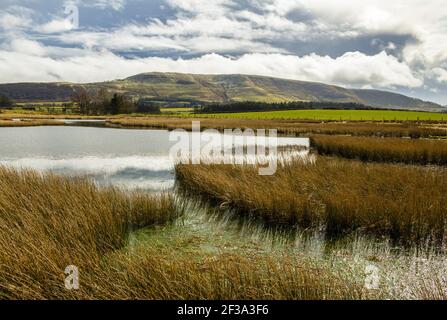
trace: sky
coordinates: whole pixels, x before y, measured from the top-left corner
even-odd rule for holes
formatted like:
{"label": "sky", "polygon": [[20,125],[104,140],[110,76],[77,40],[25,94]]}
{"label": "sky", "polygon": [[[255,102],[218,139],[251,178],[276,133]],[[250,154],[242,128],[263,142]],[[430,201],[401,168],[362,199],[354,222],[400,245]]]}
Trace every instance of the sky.
{"label": "sky", "polygon": [[178,72],[212,74],[252,74],[327,83],[352,88],[379,89],[393,91],[447,105],[447,7],[444,0],[324,0],[65,0],[0,0],[0,83],[23,82],[93,82],[120,79],[143,72]]}

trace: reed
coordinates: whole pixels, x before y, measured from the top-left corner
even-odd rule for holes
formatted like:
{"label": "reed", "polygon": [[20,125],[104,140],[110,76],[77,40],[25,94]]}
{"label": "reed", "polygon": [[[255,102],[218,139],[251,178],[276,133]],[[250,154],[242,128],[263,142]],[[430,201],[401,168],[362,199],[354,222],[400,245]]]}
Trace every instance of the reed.
{"label": "reed", "polygon": [[172,130],[180,128],[191,131],[191,125],[192,121],[200,121],[202,129],[206,129],[210,128],[219,130],[240,128],[243,129],[249,128],[254,129],[277,129],[279,134],[292,135],[322,134],[337,135],[370,136],[387,137],[407,137],[416,138],[443,137],[447,136],[447,129],[442,127],[431,127],[414,123],[388,123],[366,122],[311,122],[287,120],[268,120],[213,118],[195,118],[155,117],[150,118],[144,117],[133,117],[131,118],[119,118],[109,119],[108,125],[111,126],[163,129]]}
{"label": "reed", "polygon": [[21,127],[42,126],[51,126],[64,125],[64,123],[60,121],[49,120],[43,119],[41,120],[35,119],[31,120],[20,121],[4,120],[0,120],[0,127]]}
{"label": "reed", "polygon": [[32,171],[18,171],[0,167],[0,297],[10,299],[44,299],[69,297],[69,291],[64,288],[64,271],[67,265],[75,265],[82,269],[93,269],[99,265],[104,255],[119,249],[126,245],[128,233],[133,229],[171,221],[181,213],[175,208],[172,196],[150,196],[138,193],[127,194],[117,189],[111,188],[101,189],[85,178],[71,179],[48,174],[43,175]]}
{"label": "reed", "polygon": [[367,163],[345,160],[329,159],[320,157],[313,163],[297,160],[280,167],[274,176],[259,176],[257,168],[249,166],[211,165],[177,165],[176,172],[179,189],[189,195],[196,195],[220,207],[234,210],[237,214],[261,219],[269,225],[293,227],[311,228],[324,226],[329,237],[338,237],[354,231],[372,235],[388,237],[399,243],[414,244],[429,241],[443,246],[445,240],[447,211],[447,172],[439,169],[398,165]]}
{"label": "reed", "polygon": [[[343,273],[288,253],[276,253],[269,255],[258,253],[238,253],[196,254],[187,250],[183,251],[175,246],[163,249],[145,243],[135,246],[128,240],[129,232],[141,227],[170,222],[182,214],[181,206],[169,195],[154,196],[138,193],[126,193],[114,188],[100,188],[85,178],[74,179],[48,174],[0,168],[0,299],[237,299],[358,299],[370,297],[363,291],[363,282],[350,279]],[[64,285],[65,276],[64,271],[69,264],[79,267],[80,290],[67,290]]]}
{"label": "reed", "polygon": [[191,253],[184,253],[170,249],[158,250],[146,247],[130,255],[121,253],[109,258],[113,260],[93,278],[105,279],[98,288],[85,288],[93,293],[92,298],[112,299],[199,300],[289,300],[364,299],[373,297],[375,293],[364,292],[362,280],[351,278],[339,270],[333,270],[328,266],[286,253],[281,254],[225,253],[201,256]]}
{"label": "reed", "polygon": [[441,140],[413,140],[388,138],[384,139],[367,137],[343,137],[321,136],[315,136],[311,138],[311,145],[319,154],[326,155],[334,155],[346,158],[367,161],[389,162],[400,163],[428,165],[447,165],[447,141]]}

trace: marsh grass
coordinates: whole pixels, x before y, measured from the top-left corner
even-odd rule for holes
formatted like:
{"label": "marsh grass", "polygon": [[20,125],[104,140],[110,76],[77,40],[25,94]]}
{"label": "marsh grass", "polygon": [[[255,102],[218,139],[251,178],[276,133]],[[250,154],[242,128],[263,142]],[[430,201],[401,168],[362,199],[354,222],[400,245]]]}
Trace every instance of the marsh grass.
{"label": "marsh grass", "polygon": [[176,165],[176,173],[179,189],[184,193],[191,196],[198,196],[222,208],[229,208],[240,215],[262,220],[267,224],[291,227],[314,228],[325,226],[327,237],[340,237],[355,231],[382,237],[386,237],[403,244],[415,244],[427,241],[443,246],[445,242],[447,197],[447,172],[439,169],[385,164],[367,164],[356,161],[329,159],[320,157],[313,163],[297,159],[280,167],[274,176],[260,176],[254,166],[208,165]]}
{"label": "marsh grass", "polygon": [[32,119],[30,120],[19,121],[7,120],[0,120],[0,127],[21,127],[40,126],[51,126],[64,125],[64,123],[60,121],[49,120],[45,119]]}
{"label": "marsh grass", "polygon": [[127,194],[115,188],[100,189],[86,178],[71,179],[48,174],[43,175],[32,171],[18,171],[0,167],[0,296],[4,298],[31,299],[41,299],[70,297],[69,291],[64,288],[64,271],[66,266],[75,265],[82,269],[93,269],[99,265],[103,256],[125,246],[128,232],[136,228],[172,221],[179,214],[170,196],[164,195],[155,197],[137,193]]}
{"label": "marsh grass", "polygon": [[380,139],[382,138],[360,137],[343,137],[321,136],[313,136],[311,139],[311,145],[319,154],[340,156],[345,158],[354,159],[365,161],[391,162],[400,163],[430,165],[447,165],[447,141],[441,140],[415,140],[392,138]]}
{"label": "marsh grass", "polygon": [[110,126],[163,129],[173,130],[179,128],[191,131],[191,121],[200,121],[202,129],[217,129],[219,130],[239,128],[244,129],[248,128],[255,129],[277,129],[279,134],[292,135],[322,134],[335,135],[394,137],[428,138],[429,137],[443,137],[447,136],[447,129],[440,127],[429,127],[410,122],[406,123],[354,122],[320,122],[284,120],[259,120],[251,119],[189,118],[163,117],[130,117],[126,118],[119,118],[109,119],[108,124]]}
{"label": "marsh grass", "polygon": [[[364,293],[361,281],[352,280],[345,275],[297,256],[285,253],[273,255],[237,253],[196,254],[175,246],[163,248],[153,246],[150,242],[135,246],[131,244],[129,233],[142,227],[169,223],[183,214],[183,206],[170,195],[150,195],[133,192],[127,193],[115,188],[100,188],[87,179],[62,177],[51,174],[43,174],[32,171],[19,171],[0,167],[0,298],[5,299],[332,299],[357,299],[369,297],[368,293]],[[69,264],[79,267],[80,290],[68,290],[64,287],[65,269]]]}
{"label": "marsh grass", "polygon": [[96,277],[110,279],[102,289],[105,299],[170,299],[183,300],[220,299],[224,300],[233,299],[251,300],[256,299],[301,299],[305,300],[314,299],[358,299],[365,298],[369,295],[364,293],[362,283],[348,277],[325,266],[288,254],[267,255],[263,254],[220,253],[198,257],[194,254],[177,252],[170,250],[154,250],[150,248],[144,248],[130,255],[121,253],[116,256],[110,257],[115,263],[108,264],[114,268],[106,269],[104,274]]}

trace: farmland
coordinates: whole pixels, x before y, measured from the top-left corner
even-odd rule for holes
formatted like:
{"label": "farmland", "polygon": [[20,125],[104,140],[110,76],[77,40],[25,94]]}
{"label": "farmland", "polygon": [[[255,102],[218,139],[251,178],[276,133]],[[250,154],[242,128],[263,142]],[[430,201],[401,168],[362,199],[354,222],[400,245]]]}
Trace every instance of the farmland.
{"label": "farmland", "polygon": [[406,111],[376,110],[288,110],[286,111],[260,112],[232,113],[213,114],[201,115],[194,115],[201,117],[244,119],[259,119],[306,120],[344,121],[442,121],[447,120],[447,114],[438,113]]}

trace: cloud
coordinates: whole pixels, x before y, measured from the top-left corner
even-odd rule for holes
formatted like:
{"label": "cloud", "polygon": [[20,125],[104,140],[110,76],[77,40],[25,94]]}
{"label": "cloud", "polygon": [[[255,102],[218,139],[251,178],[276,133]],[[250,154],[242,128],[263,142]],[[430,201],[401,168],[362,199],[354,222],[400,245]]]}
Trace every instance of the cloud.
{"label": "cloud", "polygon": [[[82,23],[81,29],[75,29],[66,21],[60,7],[58,12],[32,12],[23,7],[12,6],[13,0],[4,0],[7,4],[0,12],[0,28],[3,44],[0,49],[0,69],[6,73],[0,75],[0,81],[7,82],[8,77],[17,81],[41,80],[100,81],[123,77],[144,71],[171,71],[205,73],[250,73],[304,80],[318,81],[350,86],[394,89],[403,87],[443,92],[447,83],[447,7],[444,0],[367,0],[354,2],[350,0],[187,0],[159,0],[155,1],[127,0],[70,0],[64,2],[79,5]],[[22,67],[11,60],[15,53],[35,68]],[[28,4],[36,11],[41,0],[17,0],[22,5]],[[161,4],[166,15],[151,16],[151,6],[159,8]],[[90,11],[104,15],[90,26],[85,21],[92,19]],[[197,57],[192,59],[173,59],[178,56]],[[6,64],[16,65],[16,73]],[[138,12],[130,16],[131,9]]]}
{"label": "cloud", "polygon": [[56,81],[63,80],[79,82],[103,81],[126,77],[139,73],[149,71],[224,74],[241,73],[280,77],[301,80],[317,81],[348,86],[366,86],[371,85],[377,88],[394,86],[417,87],[422,85],[422,81],[416,77],[406,65],[401,63],[394,57],[383,52],[374,56],[367,56],[358,52],[348,53],[336,59],[314,54],[301,57],[281,54],[264,54],[258,53],[246,54],[238,58],[231,58],[216,54],[207,54],[193,59],[179,59],[152,57],[140,59],[127,59],[119,56],[109,51],[84,51],[76,56],[60,57],[49,57],[56,52],[53,48],[43,47],[32,41],[22,40],[11,44],[11,51],[5,50],[0,51],[0,82],[20,81],[25,77],[30,81]]}
{"label": "cloud", "polygon": [[447,84],[447,70],[442,68],[436,68],[432,70],[433,77],[438,81],[438,82]]}
{"label": "cloud", "polygon": [[240,38],[215,36],[205,33],[192,36],[184,35],[178,35],[172,36],[155,32],[146,28],[142,30],[137,26],[120,29],[110,32],[80,32],[76,31],[60,35],[55,38],[67,45],[79,45],[91,49],[106,49],[114,51],[144,51],[149,52],[158,51],[166,51],[197,54],[210,52],[225,53],[234,52],[238,53],[242,52],[283,53],[287,50],[274,47],[261,41]]}
{"label": "cloud", "polygon": [[126,1],[127,0],[97,0],[92,2],[98,7],[103,8],[105,8],[110,7],[115,10],[117,11],[121,10],[125,7]]}
{"label": "cloud", "polygon": [[75,27],[72,21],[65,19],[63,19],[57,18],[53,20],[42,25],[36,26],[35,31],[42,33],[59,33],[71,30]]}
{"label": "cloud", "polygon": [[167,4],[173,8],[178,9],[197,15],[205,14],[211,16],[220,16],[226,14],[230,12],[230,7],[234,6],[235,2],[232,0],[213,0],[209,1],[197,0],[167,0]]}
{"label": "cloud", "polygon": [[39,43],[38,42],[21,38],[23,39],[16,39],[12,40],[8,47],[9,51],[11,52],[24,54],[32,56],[41,57],[45,56],[47,54],[47,50]]}
{"label": "cloud", "polygon": [[108,9],[110,8],[116,11],[120,11],[124,9],[127,3],[127,0],[68,0],[64,2],[66,3],[64,4],[70,4],[85,7],[94,7],[102,9]]}
{"label": "cloud", "polygon": [[4,10],[0,10],[0,29],[7,30],[7,31],[21,29],[29,27],[32,25],[32,19],[33,11],[24,7],[16,6],[11,6]]}

